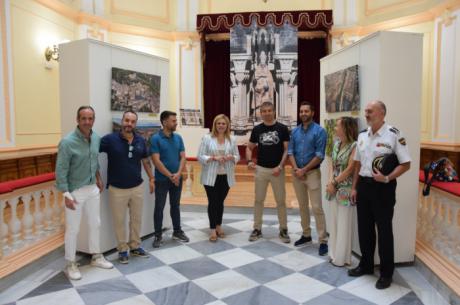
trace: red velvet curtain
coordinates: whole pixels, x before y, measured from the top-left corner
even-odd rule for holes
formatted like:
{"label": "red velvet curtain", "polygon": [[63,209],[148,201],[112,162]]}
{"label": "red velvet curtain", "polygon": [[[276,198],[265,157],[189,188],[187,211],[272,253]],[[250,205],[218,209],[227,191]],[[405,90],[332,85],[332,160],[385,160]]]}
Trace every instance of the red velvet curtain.
{"label": "red velvet curtain", "polygon": [[204,98],[204,127],[211,129],[214,117],[219,114],[224,114],[230,117],[230,42],[228,41],[209,41],[205,42],[205,60],[203,68],[204,80],[203,96]]}
{"label": "red velvet curtain", "polygon": [[[221,113],[230,116],[230,48],[230,42],[228,41],[211,41],[205,42],[204,82],[204,127],[208,128],[212,128],[212,123],[215,116]],[[327,39],[319,38],[313,39],[298,39],[298,105],[303,101],[308,101],[314,105],[316,109],[315,113],[314,120],[319,123],[320,90],[320,58],[327,56]]]}
{"label": "red velvet curtain", "polygon": [[316,112],[315,110],[314,118],[315,122],[319,123],[320,108],[320,59],[327,55],[327,40],[323,38],[319,39],[298,39],[298,109],[302,101],[307,101],[314,105]]}

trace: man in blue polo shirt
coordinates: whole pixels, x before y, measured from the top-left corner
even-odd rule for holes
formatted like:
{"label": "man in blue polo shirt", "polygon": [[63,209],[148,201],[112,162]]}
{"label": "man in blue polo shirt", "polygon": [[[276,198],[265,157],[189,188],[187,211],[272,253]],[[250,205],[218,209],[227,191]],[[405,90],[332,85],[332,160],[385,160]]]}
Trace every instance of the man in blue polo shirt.
{"label": "man in blue polo shirt", "polygon": [[[121,125],[121,131],[112,133],[105,136],[101,139],[100,152],[107,152],[108,160],[107,186],[109,190],[109,202],[112,210],[115,232],[118,243],[117,249],[119,253],[119,261],[124,264],[128,263],[128,249],[131,255],[142,257],[148,257],[148,255],[141,246],[140,232],[143,207],[143,195],[144,191],[143,182],[141,175],[141,162],[149,178],[150,193],[153,193],[154,185],[154,178],[152,173],[151,166],[145,141],[142,137],[134,132],[138,119],[137,114],[133,111],[126,111],[123,115]],[[126,241],[126,232],[125,219],[127,210],[129,210],[129,242]]]}
{"label": "man in blue polo shirt", "polygon": [[298,200],[303,233],[300,239],[295,242],[294,246],[302,246],[312,241],[311,235],[310,220],[309,201],[311,204],[315,219],[319,242],[319,255],[323,256],[328,253],[326,226],[324,211],[322,207],[321,192],[321,179],[320,164],[324,158],[327,135],[325,129],[313,121],[314,109],[313,105],[307,102],[302,102],[299,109],[299,116],[302,123],[294,129],[291,134],[291,140],[288,147],[288,153],[293,171],[293,185]]}
{"label": "man in blue polo shirt", "polygon": [[170,213],[172,220],[174,232],[173,233],[173,238],[187,243],[189,239],[181,229],[180,218],[180,201],[182,186],[182,179],[181,174],[185,164],[185,150],[183,141],[180,135],[174,133],[177,126],[177,120],[176,113],[169,111],[162,111],[160,118],[163,129],[156,134],[151,139],[151,147],[150,151],[153,162],[155,166],[155,193],[154,226],[155,229],[153,247],[158,249],[162,242],[162,233],[163,211],[165,206],[167,194],[169,193],[170,207]]}

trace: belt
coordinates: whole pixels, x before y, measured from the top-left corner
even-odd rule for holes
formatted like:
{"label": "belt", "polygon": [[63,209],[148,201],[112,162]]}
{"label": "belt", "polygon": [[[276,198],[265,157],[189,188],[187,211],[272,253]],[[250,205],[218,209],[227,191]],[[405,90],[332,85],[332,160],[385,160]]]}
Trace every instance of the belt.
{"label": "belt", "polygon": [[359,180],[364,183],[376,183],[376,182],[373,177],[367,177],[359,176]]}
{"label": "belt", "polygon": [[[316,166],[315,167],[310,169],[311,170],[321,169],[320,168],[320,164]],[[300,166],[297,167],[301,168],[305,167],[307,164]]]}

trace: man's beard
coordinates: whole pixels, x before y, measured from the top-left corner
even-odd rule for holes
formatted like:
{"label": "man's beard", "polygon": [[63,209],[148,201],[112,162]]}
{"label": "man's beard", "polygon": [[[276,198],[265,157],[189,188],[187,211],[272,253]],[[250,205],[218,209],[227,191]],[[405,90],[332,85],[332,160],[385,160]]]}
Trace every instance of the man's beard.
{"label": "man's beard", "polygon": [[133,127],[123,127],[123,131],[127,133],[133,133],[134,129]]}
{"label": "man's beard", "polygon": [[308,117],[304,116],[305,117],[301,117],[302,122],[308,123],[309,122],[312,120],[312,117]]}

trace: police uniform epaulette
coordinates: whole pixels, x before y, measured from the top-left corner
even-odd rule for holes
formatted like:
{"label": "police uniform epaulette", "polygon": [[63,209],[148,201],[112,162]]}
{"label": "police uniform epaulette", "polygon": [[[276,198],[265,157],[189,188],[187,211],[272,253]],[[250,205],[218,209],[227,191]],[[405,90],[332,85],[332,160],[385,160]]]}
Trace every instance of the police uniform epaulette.
{"label": "police uniform epaulette", "polygon": [[367,132],[369,130],[367,128],[362,130],[361,129],[360,133]]}
{"label": "police uniform epaulette", "polygon": [[395,127],[390,127],[389,130],[394,133],[398,135],[400,134],[400,131]]}

